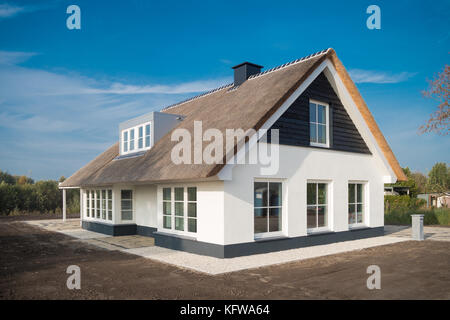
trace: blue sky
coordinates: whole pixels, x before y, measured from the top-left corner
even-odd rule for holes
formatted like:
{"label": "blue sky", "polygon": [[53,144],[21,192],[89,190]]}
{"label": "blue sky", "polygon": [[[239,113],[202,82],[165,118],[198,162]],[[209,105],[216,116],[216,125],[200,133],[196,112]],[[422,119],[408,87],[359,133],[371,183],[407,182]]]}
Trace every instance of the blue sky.
{"label": "blue sky", "polygon": [[[353,78],[402,166],[427,173],[437,161],[450,162],[450,138],[434,134],[418,135],[417,128],[427,120],[437,103],[421,96],[421,90],[427,88],[427,80],[449,63],[450,1],[434,1],[432,6],[423,1],[344,1],[279,1],[148,1],[142,0],[120,1],[0,1],[0,145],[0,168],[14,174],[25,174],[37,179],[58,179],[61,175],[69,176],[118,139],[118,123],[232,81],[232,66],[243,61],[250,61],[270,68],[329,47],[333,47]],[[66,7],[76,3],[81,9],[81,30],[68,30],[66,26]],[[366,26],[366,7],[376,3],[381,9],[381,30],[369,30]]]}

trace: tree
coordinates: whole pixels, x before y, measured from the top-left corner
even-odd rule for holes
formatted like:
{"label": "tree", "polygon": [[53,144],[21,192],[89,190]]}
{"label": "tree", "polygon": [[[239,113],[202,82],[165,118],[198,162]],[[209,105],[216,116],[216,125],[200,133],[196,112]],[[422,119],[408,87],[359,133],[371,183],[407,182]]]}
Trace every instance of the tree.
{"label": "tree", "polygon": [[446,135],[449,133],[450,114],[449,103],[449,89],[450,67],[449,65],[446,65],[443,71],[435,76],[433,80],[426,80],[429,84],[428,90],[422,92],[423,96],[434,99],[440,102],[438,106],[436,111],[431,114],[429,119],[426,124],[422,125],[418,130],[422,133],[431,132],[435,132],[439,134]]}
{"label": "tree", "polygon": [[10,174],[1,170],[0,171],[0,183],[4,182],[6,184],[11,184],[9,185],[15,184],[15,177]]}
{"label": "tree", "polygon": [[417,194],[426,193],[427,189],[427,177],[423,174],[420,172],[413,172],[415,173],[411,173],[411,177],[415,182],[415,184],[417,188]]}
{"label": "tree", "polygon": [[416,197],[418,193],[418,189],[417,188],[416,183],[412,175],[411,171],[407,166],[406,168],[402,168],[403,172],[404,172],[408,179],[407,181],[399,181],[394,184],[387,184],[388,186],[407,187],[409,188],[409,191],[410,197]]}
{"label": "tree", "polygon": [[428,187],[431,191],[441,193],[448,191],[450,187],[450,166],[448,169],[446,163],[440,162],[434,165],[429,173]]}

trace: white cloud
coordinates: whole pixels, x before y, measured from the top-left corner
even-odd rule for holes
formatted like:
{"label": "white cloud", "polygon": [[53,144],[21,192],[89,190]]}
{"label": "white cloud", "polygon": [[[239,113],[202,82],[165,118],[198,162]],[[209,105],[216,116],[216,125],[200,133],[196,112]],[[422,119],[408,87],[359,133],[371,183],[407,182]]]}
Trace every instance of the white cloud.
{"label": "white cloud", "polygon": [[356,83],[371,83],[384,84],[397,83],[406,81],[417,74],[415,73],[407,72],[403,72],[395,74],[390,73],[381,71],[368,70],[358,69],[350,69],[349,73],[352,79]]}
{"label": "white cloud", "polygon": [[21,63],[36,55],[36,53],[30,52],[21,52],[5,51],[1,51],[0,49],[0,65],[16,65]]}
{"label": "white cloud", "polygon": [[12,17],[21,12],[25,11],[25,8],[5,3],[4,4],[0,4],[0,19],[3,18],[7,18]]}
{"label": "white cloud", "polygon": [[231,79],[225,78],[223,79],[218,79],[202,81],[195,81],[178,84],[170,85],[142,85],[144,86],[121,84],[123,83],[113,83],[109,88],[105,89],[89,89],[84,93],[98,93],[121,94],[175,94],[194,93],[208,91],[221,86],[230,82]]}
{"label": "white cloud", "polygon": [[0,51],[0,127],[2,131],[0,142],[2,149],[0,160],[0,169],[15,173],[33,171],[33,178],[57,178],[62,175],[69,176],[118,140],[118,123],[148,112],[159,110],[163,107],[182,100],[200,92],[207,91],[224,83],[226,79],[214,79],[172,84],[150,84],[138,85],[121,82],[107,82],[70,73],[63,74],[17,65],[36,55],[33,53]]}

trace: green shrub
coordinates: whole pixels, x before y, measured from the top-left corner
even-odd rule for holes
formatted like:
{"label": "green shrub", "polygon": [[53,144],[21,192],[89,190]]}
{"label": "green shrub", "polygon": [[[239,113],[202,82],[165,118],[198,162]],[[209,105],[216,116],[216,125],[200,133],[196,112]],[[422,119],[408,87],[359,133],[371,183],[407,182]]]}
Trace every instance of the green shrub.
{"label": "green shrub", "polygon": [[424,225],[439,225],[450,226],[450,208],[442,208],[436,209],[432,209],[415,209],[407,210],[401,209],[393,210],[385,214],[385,224],[390,224],[411,225],[412,221],[411,214],[424,214]]}
{"label": "green shrub", "polygon": [[418,209],[422,207],[426,204],[426,200],[410,197],[407,195],[397,196],[399,195],[388,195],[384,197],[385,205],[385,212],[388,213],[394,211],[400,211],[407,212]]}

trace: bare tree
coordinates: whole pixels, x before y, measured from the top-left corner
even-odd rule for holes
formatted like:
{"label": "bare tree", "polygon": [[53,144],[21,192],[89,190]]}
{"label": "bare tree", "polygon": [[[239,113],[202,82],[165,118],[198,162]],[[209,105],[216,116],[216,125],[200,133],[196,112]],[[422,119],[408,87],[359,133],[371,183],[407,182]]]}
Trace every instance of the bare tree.
{"label": "bare tree", "polygon": [[434,99],[440,102],[436,111],[431,114],[429,120],[419,128],[420,133],[435,132],[442,135],[446,135],[450,132],[449,126],[450,120],[449,97],[449,88],[450,66],[446,65],[443,71],[437,74],[433,80],[427,80],[429,84],[428,90],[422,92],[423,96]]}

